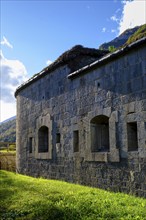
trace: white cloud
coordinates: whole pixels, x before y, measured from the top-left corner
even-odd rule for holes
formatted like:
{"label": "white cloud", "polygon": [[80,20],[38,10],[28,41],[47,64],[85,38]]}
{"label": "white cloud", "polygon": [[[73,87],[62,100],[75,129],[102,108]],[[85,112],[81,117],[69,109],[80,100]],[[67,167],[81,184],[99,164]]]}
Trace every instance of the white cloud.
{"label": "white cloud", "polygon": [[119,22],[119,18],[116,17],[116,15],[113,15],[113,17],[112,15],[110,19],[116,22]]}
{"label": "white cloud", "polygon": [[16,107],[15,109],[16,101],[14,95],[14,93],[17,87],[23,82],[27,80],[27,72],[25,67],[22,62],[21,62],[18,60],[9,60],[5,58],[1,50],[0,53],[0,70],[1,74],[0,79],[1,79],[0,88],[1,102],[0,104],[1,116],[0,120],[2,121],[6,119],[15,115],[16,113]]}
{"label": "white cloud", "polygon": [[8,40],[3,36],[3,39],[0,43],[2,45],[4,45],[12,49],[13,48],[12,44],[10,44]]}
{"label": "white cloud", "polygon": [[119,23],[119,34],[120,34],[124,31],[129,28],[133,28],[133,27],[141,25],[145,23],[146,23],[146,0],[126,0],[128,1],[123,1],[123,9],[122,16]]}
{"label": "white cloud", "polygon": [[47,60],[46,63],[48,65],[49,65],[53,62],[51,60]]}
{"label": "white cloud", "polygon": [[2,100],[0,100],[0,122],[2,122],[7,119],[16,115],[16,102],[12,103],[6,103]]}
{"label": "white cloud", "polygon": [[113,30],[112,28],[111,33],[116,33],[117,32],[114,28]]}
{"label": "white cloud", "polygon": [[104,33],[106,32],[106,28],[104,26],[102,29],[103,34]]}
{"label": "white cloud", "polygon": [[118,14],[121,10],[119,7],[116,11],[116,14]]}

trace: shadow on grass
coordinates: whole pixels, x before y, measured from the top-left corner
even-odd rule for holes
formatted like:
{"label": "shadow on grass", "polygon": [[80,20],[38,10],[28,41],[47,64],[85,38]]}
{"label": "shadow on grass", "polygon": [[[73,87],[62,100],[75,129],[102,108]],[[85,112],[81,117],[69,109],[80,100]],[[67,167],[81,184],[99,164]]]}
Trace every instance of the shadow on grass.
{"label": "shadow on grass", "polygon": [[[59,192],[55,190],[55,191],[45,195],[41,194],[42,188],[37,187],[37,189],[33,186],[33,182],[29,182],[24,180],[23,179],[19,180],[13,175],[18,175],[9,173],[9,175],[2,171],[0,174],[1,179],[0,196],[0,219],[3,220],[20,220],[18,219],[25,220],[55,220],[53,219],[63,220],[67,219],[68,220],[80,219],[77,210],[69,208],[70,207],[58,207],[57,202],[64,199],[63,195]],[[24,201],[23,201],[23,197],[25,197],[25,193],[29,195],[30,199],[30,201],[25,198]],[[33,196],[35,196],[36,201],[34,200],[33,202]],[[19,198],[22,199],[20,202]],[[32,194],[32,199],[31,197]],[[18,201],[18,206],[17,204]]]}
{"label": "shadow on grass", "polygon": [[[68,207],[64,208],[66,207],[59,208],[61,207],[57,207],[53,204],[43,204],[43,206],[38,204],[39,203],[33,203],[33,207],[32,207],[26,211],[27,210],[11,210],[3,209],[1,213],[1,220],[23,220],[79,220],[81,219],[79,213],[75,210],[69,209]],[[36,208],[37,206],[37,210]]]}

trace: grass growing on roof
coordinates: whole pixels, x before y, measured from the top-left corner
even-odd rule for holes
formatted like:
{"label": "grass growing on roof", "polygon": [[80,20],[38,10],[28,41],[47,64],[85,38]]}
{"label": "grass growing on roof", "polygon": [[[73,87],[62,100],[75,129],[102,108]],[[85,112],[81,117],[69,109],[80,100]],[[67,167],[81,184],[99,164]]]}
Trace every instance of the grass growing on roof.
{"label": "grass growing on roof", "polygon": [[145,24],[141,26],[134,34],[129,37],[126,43],[126,45],[128,45],[140,39],[141,38],[146,37],[146,24]]}
{"label": "grass growing on roof", "polygon": [[14,219],[19,220],[56,220],[54,219],[63,220],[131,220],[146,220],[146,199],[138,198],[124,194],[120,193],[113,193],[109,192],[99,189],[77,185],[55,180],[47,180],[39,178],[38,179],[22,175],[16,174],[6,171],[0,171],[0,179],[1,188],[0,186],[1,197],[0,202],[1,220],[10,220]]}

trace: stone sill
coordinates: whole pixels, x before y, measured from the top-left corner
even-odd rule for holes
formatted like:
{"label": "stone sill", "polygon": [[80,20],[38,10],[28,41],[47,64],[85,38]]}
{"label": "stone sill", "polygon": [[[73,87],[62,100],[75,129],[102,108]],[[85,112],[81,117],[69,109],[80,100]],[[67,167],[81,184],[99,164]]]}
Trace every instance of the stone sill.
{"label": "stone sill", "polygon": [[50,152],[45,152],[47,153],[36,153],[35,156],[36,159],[52,159],[49,153]]}
{"label": "stone sill", "polygon": [[120,162],[119,149],[113,149],[115,150],[111,150],[110,152],[91,152],[86,155],[85,158],[86,161],[90,161],[105,162]]}
{"label": "stone sill", "polygon": [[128,153],[127,151],[128,158],[131,159],[135,158],[139,158],[139,152],[137,151],[129,151]]}
{"label": "stone sill", "polygon": [[108,155],[107,157],[108,153],[109,152],[93,152],[89,154],[88,154],[85,159],[85,160],[90,161],[107,162],[108,160],[107,161]]}
{"label": "stone sill", "polygon": [[28,157],[32,158],[33,157],[33,153],[28,153]]}
{"label": "stone sill", "polygon": [[80,152],[79,151],[77,152],[73,152],[73,155],[78,157],[79,155],[80,157]]}

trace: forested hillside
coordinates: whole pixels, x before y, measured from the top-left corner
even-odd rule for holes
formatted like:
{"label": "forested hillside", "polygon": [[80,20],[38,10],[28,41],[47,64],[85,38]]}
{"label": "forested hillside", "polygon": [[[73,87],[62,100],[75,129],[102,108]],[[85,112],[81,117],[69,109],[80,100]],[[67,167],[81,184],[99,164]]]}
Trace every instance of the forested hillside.
{"label": "forested hillside", "polygon": [[16,117],[15,119],[4,122],[0,124],[0,142],[15,142],[16,140]]}

